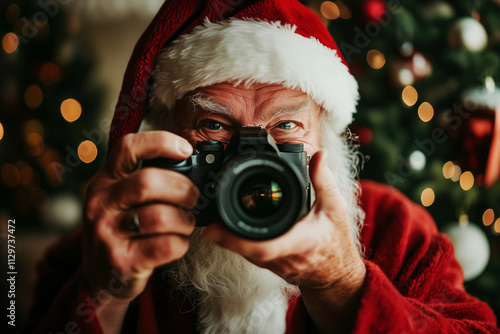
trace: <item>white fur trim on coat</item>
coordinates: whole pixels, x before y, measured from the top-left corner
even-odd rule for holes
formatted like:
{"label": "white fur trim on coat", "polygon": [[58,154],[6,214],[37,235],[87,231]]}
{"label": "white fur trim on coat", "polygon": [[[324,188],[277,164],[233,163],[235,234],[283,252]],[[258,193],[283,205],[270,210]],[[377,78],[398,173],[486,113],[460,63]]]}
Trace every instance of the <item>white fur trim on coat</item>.
{"label": "white fur trim on coat", "polygon": [[306,38],[294,32],[297,27],[274,22],[232,19],[224,22],[212,23],[206,20],[204,24],[195,28],[192,32],[182,35],[161,53],[154,72],[155,84],[152,94],[152,104],[158,106],[158,102],[171,111],[175,102],[189,92],[197,88],[228,81],[238,83],[279,83],[291,89],[297,89],[306,93],[327,111],[333,114],[333,128],[338,133],[343,132],[352,121],[358,98],[358,86],[356,81],[335,51],[326,47],[314,38]]}

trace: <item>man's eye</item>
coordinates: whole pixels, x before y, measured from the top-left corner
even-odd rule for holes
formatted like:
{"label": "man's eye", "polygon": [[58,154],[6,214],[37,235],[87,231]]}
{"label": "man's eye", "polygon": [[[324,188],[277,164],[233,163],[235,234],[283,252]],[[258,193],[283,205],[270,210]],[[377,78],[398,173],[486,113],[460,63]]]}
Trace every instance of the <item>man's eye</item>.
{"label": "man's eye", "polygon": [[219,122],[212,120],[210,120],[205,123],[205,125],[206,127],[211,130],[219,130],[223,128],[223,125]]}
{"label": "man's eye", "polygon": [[296,127],[296,124],[290,121],[285,121],[278,124],[278,128],[283,129],[292,129]]}

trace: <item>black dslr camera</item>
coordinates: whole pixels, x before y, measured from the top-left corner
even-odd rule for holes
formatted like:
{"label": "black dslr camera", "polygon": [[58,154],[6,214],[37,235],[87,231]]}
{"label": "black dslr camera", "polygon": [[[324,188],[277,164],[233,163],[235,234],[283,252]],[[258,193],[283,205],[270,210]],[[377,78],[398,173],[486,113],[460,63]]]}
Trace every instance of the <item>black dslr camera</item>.
{"label": "black dslr camera", "polygon": [[205,226],[213,222],[222,222],[235,233],[247,239],[262,240],[275,238],[290,229],[297,220],[306,215],[310,208],[310,184],[308,170],[308,158],[302,144],[289,143],[277,144],[264,128],[258,127],[242,127],[231,139],[225,150],[221,142],[212,140],[198,142],[195,150],[190,158],[180,161],[163,158],[159,158],[142,162],[144,167],[157,167],[173,170],[188,176],[201,192],[197,205],[191,210],[196,217],[196,226]]}

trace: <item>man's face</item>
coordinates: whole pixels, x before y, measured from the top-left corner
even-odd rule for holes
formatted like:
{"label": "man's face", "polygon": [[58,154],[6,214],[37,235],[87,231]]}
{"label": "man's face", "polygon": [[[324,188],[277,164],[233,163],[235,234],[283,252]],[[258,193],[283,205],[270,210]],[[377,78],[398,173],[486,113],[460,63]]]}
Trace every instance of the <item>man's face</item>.
{"label": "man's face", "polygon": [[286,88],[281,85],[259,84],[254,84],[250,86],[239,85],[235,87],[229,83],[220,83],[195,90],[177,102],[174,122],[176,127],[175,132],[189,140],[193,146],[199,141],[208,140],[218,140],[226,144],[234,133],[242,126],[262,126],[270,133],[277,143],[291,142],[296,143],[303,143],[306,150],[311,156],[320,149],[320,109],[307,94]]}

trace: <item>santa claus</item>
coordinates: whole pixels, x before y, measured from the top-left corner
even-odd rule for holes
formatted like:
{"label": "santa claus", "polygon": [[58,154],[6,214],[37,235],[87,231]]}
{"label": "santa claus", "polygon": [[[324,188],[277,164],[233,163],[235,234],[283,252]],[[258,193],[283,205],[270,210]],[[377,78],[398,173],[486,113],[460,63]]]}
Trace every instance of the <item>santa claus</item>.
{"label": "santa claus", "polygon": [[[356,181],[359,155],[346,128],[351,123],[358,96],[357,85],[330,34],[316,16],[295,0],[226,1],[168,0],[138,42],[128,67],[110,131],[110,150],[105,164],[88,185],[83,228],[54,246],[41,266],[42,279],[29,330],[36,332],[155,333],[408,333],[497,332],[495,317],[487,305],[465,293],[461,271],[448,238],[438,232],[428,213],[396,191],[374,183]],[[139,161],[162,157],[179,161],[190,157],[198,141],[217,140],[226,145],[242,126],[260,126],[278,143],[302,143],[310,157],[309,172],[315,200],[309,212],[280,236],[259,242],[236,235],[217,220],[206,227],[196,227],[196,216],[189,212],[197,204],[200,191],[188,177],[175,171],[153,167],[137,169]]]}

